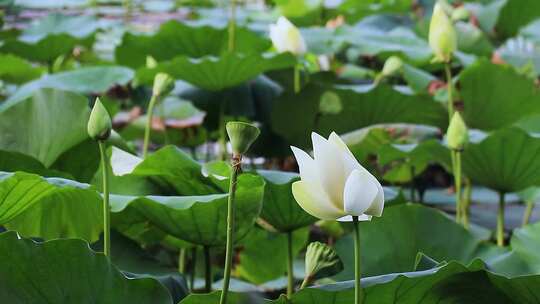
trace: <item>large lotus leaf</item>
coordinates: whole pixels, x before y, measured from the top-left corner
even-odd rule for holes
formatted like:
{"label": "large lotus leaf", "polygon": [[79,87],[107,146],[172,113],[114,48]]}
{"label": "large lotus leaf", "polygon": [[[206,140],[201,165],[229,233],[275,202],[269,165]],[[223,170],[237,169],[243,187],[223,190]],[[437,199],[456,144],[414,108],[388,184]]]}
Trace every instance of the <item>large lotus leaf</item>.
{"label": "large lotus leaf", "polygon": [[299,180],[298,174],[278,171],[273,171],[259,170],[257,173],[265,179],[266,183],[263,206],[261,214],[261,218],[279,231],[283,232],[292,231],[309,225],[318,220],[304,211],[298,204],[292,195],[291,186],[295,181]]}
{"label": "large lotus leaf", "polygon": [[260,74],[268,71],[282,69],[293,66],[296,62],[296,58],[289,53],[280,54],[276,55],[272,54],[252,54],[226,53],[219,57],[211,56],[207,56],[199,58],[190,58],[186,56],[179,56],[169,61],[162,62],[155,68],[142,68],[137,71],[136,78],[138,84],[152,84],[155,75],[159,72],[165,72],[174,77],[183,80],[203,89],[216,91],[236,86],[254,78]]}
{"label": "large lotus leaf", "polygon": [[[424,95],[408,95],[401,93],[386,85],[380,85],[365,91],[357,91],[341,88],[325,88],[311,83],[303,89],[299,94],[287,93],[283,95],[277,100],[272,112],[272,127],[275,132],[287,139],[290,143],[304,147],[310,146],[309,140],[311,131],[316,131],[323,135],[328,135],[333,131],[342,134],[376,124],[387,123],[410,123],[430,125],[444,128],[447,124],[447,114],[444,108],[429,97]],[[330,111],[324,110],[329,108],[327,103],[331,103]]]}
{"label": "large lotus leaf", "polygon": [[36,90],[29,98],[3,103],[0,107],[0,149],[17,152],[31,156],[38,160],[48,168],[61,154],[88,138],[86,127],[90,111],[87,99],[78,94],[50,89]]}
{"label": "large lotus leaf", "polygon": [[[287,235],[282,233],[274,233],[266,231],[262,229],[252,229],[242,242],[242,250],[239,256],[239,262],[236,267],[236,271],[240,277],[244,278],[253,283],[260,284],[284,277],[287,267]],[[309,227],[292,232],[292,237],[293,257],[294,259],[305,246],[309,235]],[[304,273],[297,270],[295,277],[303,278]],[[267,254],[272,251],[271,255]]]}
{"label": "large lotus leaf", "polygon": [[395,164],[390,170],[385,173],[384,178],[391,182],[405,182],[410,181],[412,177],[422,174],[428,165],[435,163],[441,164],[447,168],[451,168],[450,151],[437,140],[431,139],[422,142],[418,144],[389,144],[380,148],[378,152],[378,163],[383,166],[391,164]]}
{"label": "large lotus leaf", "polygon": [[[507,304],[536,303],[540,293],[536,287],[540,282],[540,276],[526,276],[509,279],[486,270],[482,262],[476,261],[466,267],[454,261],[436,268],[421,271],[411,272],[394,273],[362,279],[362,286],[364,290],[363,304],[421,304],[444,303],[459,303],[482,304],[486,303]],[[232,293],[230,298],[238,300],[234,303],[245,304],[250,303],[295,304],[345,304],[354,302],[354,281],[347,281],[300,290],[289,299],[283,296],[273,301],[261,299],[249,294],[241,293]],[[180,304],[206,304],[215,303],[219,297],[219,292],[202,295],[193,294],[184,299]]]}
{"label": "large lotus leaf", "polygon": [[[133,68],[138,68],[145,65],[147,56],[151,56],[158,61],[163,61],[170,60],[178,56],[183,55],[196,58],[211,55],[218,56],[228,50],[228,32],[226,28],[218,28],[207,26],[192,26],[181,23],[177,21],[169,21],[161,25],[157,33],[151,36],[138,36],[127,32],[124,36],[121,44],[116,48],[115,53],[116,60],[119,64],[129,66]],[[268,49],[271,45],[269,40],[258,36],[258,35],[244,28],[238,28],[236,32],[236,51],[243,54],[254,53],[260,53]]]}
{"label": "large lotus leaf", "polygon": [[540,169],[540,138],[533,137],[529,135],[523,130],[515,128],[507,128],[495,132],[491,134],[478,143],[472,143],[467,146],[463,154],[462,163],[464,173],[475,182],[497,191],[501,191],[506,193],[519,191],[534,185],[540,185],[540,176],[537,174]]}
{"label": "large lotus leaf", "polygon": [[390,31],[383,31],[374,27],[360,26],[353,27],[347,26],[343,26],[337,30],[338,40],[351,45],[349,56],[370,56],[385,55],[386,58],[389,55],[401,55],[416,63],[427,63],[433,55],[427,42],[415,34],[412,30],[402,27],[396,28]]}
{"label": "large lotus leaf", "polygon": [[[203,175],[201,164],[189,157],[187,153],[174,146],[167,146],[151,154],[145,159],[134,167],[130,175],[134,176],[145,177],[161,189],[160,194],[175,195],[185,195],[189,196],[198,195],[217,194],[225,192],[209,178]],[[113,164],[113,170],[115,165]]]}
{"label": "large lotus leaf", "polygon": [[71,53],[75,46],[79,44],[79,40],[67,34],[52,34],[34,43],[30,43],[14,39],[7,39],[1,47],[0,45],[0,51],[22,57],[31,61],[34,61],[52,64],[53,61],[60,56],[66,55]]}
{"label": "large lotus leaf", "polygon": [[518,33],[519,29],[534,20],[540,17],[540,2],[533,0],[507,0],[505,5],[504,5],[499,13],[499,17],[496,26],[496,32],[503,37],[511,37]]}
{"label": "large lotus leaf", "polygon": [[45,75],[41,78],[21,86],[7,101],[10,102],[26,98],[36,91],[43,88],[51,88],[84,94],[97,93],[101,93],[105,92],[116,85],[124,85],[133,79],[134,73],[131,69],[118,66],[96,66],[94,67],[85,67],[70,71],[49,75]]}
{"label": "large lotus leaf", "polygon": [[485,60],[481,60],[462,71],[460,78],[460,92],[463,99],[464,107],[464,117],[467,124],[470,128],[489,130],[496,129],[513,124],[525,116],[540,112],[540,93],[534,82],[525,76],[519,74],[511,67],[492,64]]}
{"label": "large lotus leaf", "polygon": [[[223,246],[226,241],[226,231],[228,194],[212,194],[196,196],[145,196],[141,197],[113,195],[111,199],[112,211],[122,216],[121,212],[126,209],[133,208],[146,217],[151,223],[167,233],[184,240],[195,244],[211,246]],[[239,177],[235,201],[236,211],[236,235],[239,240],[250,230],[259,214],[262,207],[262,201],[264,190],[264,180],[256,175],[244,174]]]}
{"label": "large lotus leaf", "polygon": [[97,240],[102,230],[102,200],[100,195],[88,185],[61,178],[46,178],[33,174],[21,172],[11,173],[2,172],[0,176],[0,224],[11,230],[15,230],[26,236],[47,239],[66,237],[73,237],[82,238],[92,242]]}
{"label": "large lotus leaf", "polygon": [[17,234],[13,232],[0,233],[0,279],[0,295],[5,302],[14,304],[23,303],[66,303],[144,303],[169,304],[173,302],[166,289],[156,280],[147,278],[139,279],[128,279],[104,256],[91,250],[86,242],[77,239],[63,240],[55,240],[42,243],[37,243],[31,240],[18,238]]}
{"label": "large lotus leaf", "polygon": [[52,13],[40,19],[36,20],[28,27],[23,31],[20,40],[30,43],[36,42],[51,34],[66,34],[79,39],[84,39],[92,35],[106,23],[100,22],[97,18],[91,15],[70,16],[58,13]]}
{"label": "large lotus leaf", "polygon": [[488,38],[479,28],[475,26],[470,23],[463,22],[459,22],[455,24],[455,28],[457,32],[458,40],[458,49],[464,52],[481,56],[490,56],[493,50],[493,47]]}
{"label": "large lotus leaf", "polygon": [[496,51],[506,63],[510,64],[520,71],[528,73],[525,75],[532,76],[540,74],[540,41],[535,41],[519,36],[515,38],[509,39]]}
{"label": "large lotus leaf", "polygon": [[[362,222],[360,226],[362,255],[362,272],[364,276],[382,275],[388,273],[408,271],[413,269],[417,253],[422,252],[437,260],[456,260],[462,262],[469,262],[478,255],[482,240],[478,238],[458,224],[451,218],[438,210],[415,204],[404,204],[390,207],[385,209],[382,217],[374,219],[370,222]],[[336,249],[344,263],[346,269],[335,278],[341,280],[354,278],[353,240],[350,235],[339,240],[336,244]]]}
{"label": "large lotus leaf", "polygon": [[39,68],[34,67],[29,63],[22,59],[16,56],[7,54],[2,54],[4,55],[0,55],[0,79],[7,82],[11,83],[20,84],[30,81],[39,77],[43,71]]}
{"label": "large lotus leaf", "polygon": [[337,3],[340,3],[337,9],[339,13],[347,16],[347,20],[358,20],[370,15],[375,15],[379,14],[384,15],[390,15],[393,13],[403,13],[408,12],[413,4],[413,0],[368,0],[364,1],[346,0]]}

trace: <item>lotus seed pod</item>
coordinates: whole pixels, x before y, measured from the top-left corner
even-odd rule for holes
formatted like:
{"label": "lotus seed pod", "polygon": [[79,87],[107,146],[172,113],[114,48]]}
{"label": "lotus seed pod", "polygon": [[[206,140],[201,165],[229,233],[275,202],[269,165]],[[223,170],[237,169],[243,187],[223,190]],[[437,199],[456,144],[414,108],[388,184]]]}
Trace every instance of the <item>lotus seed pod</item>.
{"label": "lotus seed pod", "polygon": [[104,140],[108,139],[111,133],[112,127],[112,122],[110,117],[106,109],[101,102],[98,97],[95,102],[88,121],[87,128],[88,133],[91,138],[95,140]]}
{"label": "lotus seed pod", "polygon": [[400,57],[395,56],[391,56],[386,60],[382,70],[382,75],[387,76],[393,76],[398,74],[401,70],[403,66],[403,62]]}
{"label": "lotus seed pod", "polygon": [[468,140],[468,131],[466,126],[459,112],[455,112],[452,118],[447,131],[447,139],[448,145],[451,149],[456,150],[462,150],[465,145],[467,144]]}
{"label": "lotus seed pod", "polygon": [[315,280],[335,275],[342,271],[344,266],[341,260],[333,248],[325,244],[318,242],[311,242],[307,248],[305,262],[306,276],[311,280]]}
{"label": "lotus seed pod", "polygon": [[174,88],[174,79],[167,74],[165,73],[157,73],[154,79],[153,90],[153,95],[158,96],[164,96],[171,92]]}
{"label": "lotus seed pod", "polygon": [[443,62],[447,63],[451,61],[452,55],[457,50],[457,35],[451,20],[445,12],[441,4],[435,4],[429,31],[429,44],[435,55],[434,62]]}
{"label": "lotus seed pod", "polygon": [[260,134],[260,129],[251,124],[242,122],[228,122],[226,125],[226,129],[231,142],[233,153],[237,155],[242,155],[246,153],[252,144]]}

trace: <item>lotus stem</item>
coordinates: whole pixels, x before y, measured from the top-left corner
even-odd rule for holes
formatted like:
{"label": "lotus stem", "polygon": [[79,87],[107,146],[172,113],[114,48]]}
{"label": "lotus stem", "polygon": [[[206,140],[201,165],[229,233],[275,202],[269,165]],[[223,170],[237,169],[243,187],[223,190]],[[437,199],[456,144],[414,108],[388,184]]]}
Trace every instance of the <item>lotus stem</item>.
{"label": "lotus stem", "polygon": [[301,66],[298,64],[297,63],[294,67],[294,91],[297,95],[300,92],[301,88],[301,77],[300,72]]}
{"label": "lotus stem", "polygon": [[208,246],[203,246],[203,248],[205,259],[205,292],[209,293],[210,291],[211,293],[212,285],[212,268],[211,262],[210,247]]}
{"label": "lotus stem", "polygon": [[227,303],[227,299],[231,273],[233,253],[234,233],[235,208],[234,204],[237,184],[237,178],[241,170],[241,165],[242,155],[238,154],[234,154],[231,160],[232,170],[230,179],[228,203],[227,216],[227,230],[226,253],[224,272],[223,286],[219,304],[223,304]]}
{"label": "lotus stem", "polygon": [[453,83],[452,79],[451,66],[450,62],[449,62],[445,64],[445,68],[447,83],[448,104],[447,105],[448,109],[449,121],[450,122],[454,113],[453,89]]}
{"label": "lotus stem", "polygon": [[147,120],[145,130],[143,146],[143,158],[146,158],[148,153],[148,148],[149,144],[152,125],[153,113],[155,105],[158,101],[158,97],[157,96],[153,94],[150,100],[147,112]]}
{"label": "lotus stem", "polygon": [[415,202],[416,201],[415,184],[414,177],[415,179],[415,170],[414,166],[411,166],[410,172],[411,176],[410,191],[410,196],[411,202]]}
{"label": "lotus stem", "polygon": [[497,232],[496,230],[497,244],[498,246],[503,247],[504,245],[504,215],[505,209],[504,211],[505,203],[505,193],[503,192],[499,192],[499,202],[497,218]]}
{"label": "lotus stem", "polygon": [[463,211],[462,218],[464,227],[467,229],[469,228],[469,222],[470,208],[471,202],[472,188],[472,184],[470,179],[469,178],[465,178],[465,187],[463,190],[462,203],[463,207]]}
{"label": "lotus stem", "polygon": [[358,216],[353,216],[354,236],[354,245],[355,267],[355,304],[360,304],[363,300],[361,284],[361,267],[360,240],[360,236]]}
{"label": "lotus stem", "polygon": [[532,215],[532,214],[534,207],[534,201],[530,200],[525,204],[527,204],[526,207],[524,214],[523,220],[522,222],[522,226],[524,226],[528,224]]}
{"label": "lotus stem", "polygon": [[181,250],[180,248],[178,259],[178,270],[180,274],[184,274],[185,270],[186,260],[186,249],[182,248]]}
{"label": "lotus stem", "polygon": [[98,144],[100,152],[102,172],[103,202],[104,240],[104,253],[106,256],[110,256],[110,250],[111,246],[110,237],[110,216],[109,193],[109,185],[108,170],[106,150],[105,143],[99,139]]}
{"label": "lotus stem", "polygon": [[293,236],[291,231],[290,231],[286,233],[287,237],[287,274],[288,279],[287,290],[287,296],[289,299],[292,295],[294,291],[294,274],[293,255],[292,240]]}
{"label": "lotus stem", "polygon": [[462,186],[461,177],[462,179],[461,172],[461,152],[457,150],[453,151],[454,155],[453,159],[454,161],[454,174],[455,192],[456,202],[457,218],[458,222],[463,222],[464,216],[464,210],[461,193],[461,184]]}
{"label": "lotus stem", "polygon": [[235,42],[236,36],[235,38],[236,24],[236,12],[237,0],[230,0],[230,18],[228,28],[228,49],[230,53],[234,52],[235,48]]}

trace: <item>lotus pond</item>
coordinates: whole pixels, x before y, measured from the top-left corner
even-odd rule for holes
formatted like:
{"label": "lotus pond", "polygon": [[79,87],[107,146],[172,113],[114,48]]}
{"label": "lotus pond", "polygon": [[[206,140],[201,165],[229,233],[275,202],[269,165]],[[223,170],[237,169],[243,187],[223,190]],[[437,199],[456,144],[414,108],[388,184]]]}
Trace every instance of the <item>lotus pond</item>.
{"label": "lotus pond", "polygon": [[534,206],[540,199],[540,1],[534,0],[71,0],[0,0],[0,303],[24,303],[257,304],[329,304],[540,303],[540,213]]}

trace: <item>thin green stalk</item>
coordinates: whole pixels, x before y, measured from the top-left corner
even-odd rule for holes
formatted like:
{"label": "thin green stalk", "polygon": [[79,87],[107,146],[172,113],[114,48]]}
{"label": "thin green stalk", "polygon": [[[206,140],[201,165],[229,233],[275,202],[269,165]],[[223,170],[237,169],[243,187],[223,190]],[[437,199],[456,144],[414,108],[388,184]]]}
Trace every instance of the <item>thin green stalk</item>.
{"label": "thin green stalk", "polygon": [[212,285],[212,274],[210,248],[209,246],[205,246],[203,247],[205,259],[205,292],[209,293],[210,291],[211,293]]}
{"label": "thin green stalk", "polygon": [[149,144],[152,125],[152,121],[154,108],[158,100],[158,98],[156,95],[152,95],[151,99],[150,100],[147,112],[147,120],[145,130],[143,146],[143,158],[147,158],[146,157],[148,153],[148,148]]}
{"label": "thin green stalk", "polygon": [[293,258],[292,237],[292,232],[290,231],[286,233],[287,235],[287,253],[288,251],[287,260],[287,275],[288,279],[287,290],[287,296],[289,299],[292,295],[294,291],[294,275]]}
{"label": "thin green stalk", "polygon": [[459,215],[458,220],[463,223],[464,213],[463,215],[464,211],[462,200],[461,189],[462,182],[461,181],[461,152],[459,151],[454,151],[455,155],[454,160],[455,160],[454,173],[455,190],[456,202],[457,210],[459,210]]}
{"label": "thin green stalk", "polygon": [[228,28],[228,48],[229,52],[234,52],[235,48],[236,30],[236,5],[237,0],[230,0],[230,16]]}
{"label": "thin green stalk", "polygon": [[445,65],[445,69],[447,82],[448,104],[447,103],[449,119],[449,123],[454,113],[453,89],[453,84],[451,71],[451,67],[450,63],[446,63]]}
{"label": "thin green stalk", "polygon": [[296,94],[300,92],[301,88],[301,77],[300,72],[301,66],[298,64],[296,64],[294,68],[294,91]]}
{"label": "thin green stalk", "polygon": [[179,273],[183,274],[185,273],[186,257],[186,249],[180,249],[178,259],[178,269]]}
{"label": "thin green stalk", "polygon": [[227,230],[226,253],[226,257],[225,261],[223,285],[222,291],[219,304],[223,304],[227,303],[227,299],[230,280],[231,271],[232,267],[233,249],[234,235],[234,228],[235,208],[234,203],[236,191],[237,181],[237,177],[241,170],[241,163],[242,155],[234,155],[231,161],[232,167],[232,171],[230,180],[229,191],[227,215]]}
{"label": "thin green stalk", "polygon": [[109,184],[107,159],[105,143],[99,139],[98,143],[100,152],[102,172],[103,194],[103,202],[104,240],[104,253],[106,256],[110,256],[110,220],[109,190]]}
{"label": "thin green stalk", "polygon": [[497,229],[496,233],[497,241],[497,245],[501,247],[504,246],[504,225],[505,197],[505,193],[501,192],[499,194],[499,202],[497,218]]}
{"label": "thin green stalk", "polygon": [[456,214],[455,219],[457,223],[460,223],[462,218],[461,212],[461,208],[459,204],[459,199],[457,191],[456,182],[457,169],[456,166],[457,163],[456,158],[456,151],[450,149],[452,166],[452,171],[454,178],[454,184],[456,195],[455,194],[456,200],[455,198],[456,210]]}
{"label": "thin green stalk", "polygon": [[526,202],[527,205],[525,211],[522,223],[522,226],[524,226],[528,224],[532,215],[532,214],[534,207],[534,201],[531,200]]}
{"label": "thin green stalk", "polygon": [[358,216],[353,216],[354,236],[354,243],[355,265],[355,304],[359,304],[362,303],[363,299],[361,284],[361,266],[360,243],[360,234],[359,227]]}
{"label": "thin green stalk", "polygon": [[470,208],[471,202],[472,188],[472,184],[470,179],[469,178],[465,178],[465,187],[463,191],[462,202],[463,208],[463,212],[462,216],[463,222],[464,227],[467,229],[469,228],[469,222]]}

